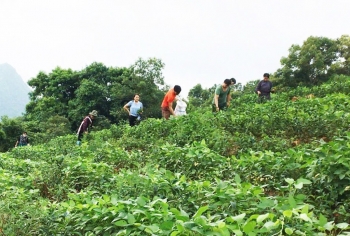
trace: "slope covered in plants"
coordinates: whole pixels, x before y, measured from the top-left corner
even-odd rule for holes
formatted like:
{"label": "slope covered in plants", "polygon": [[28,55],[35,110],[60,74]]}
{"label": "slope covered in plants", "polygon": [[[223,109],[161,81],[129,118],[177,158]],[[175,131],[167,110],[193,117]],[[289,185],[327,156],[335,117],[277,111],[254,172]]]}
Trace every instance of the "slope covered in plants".
{"label": "slope covered in plants", "polygon": [[302,88],[274,95],[272,102],[257,104],[255,94],[241,96],[235,99],[233,108],[223,113],[213,114],[207,109],[198,110],[185,116],[170,120],[148,119],[135,127],[124,125],[113,126],[109,129],[91,133],[81,146],[75,146],[75,136],[58,137],[43,145],[15,149],[0,156],[0,232],[4,235],[227,235],[349,235],[350,175],[349,88],[349,77],[338,77],[331,81],[318,87]]}

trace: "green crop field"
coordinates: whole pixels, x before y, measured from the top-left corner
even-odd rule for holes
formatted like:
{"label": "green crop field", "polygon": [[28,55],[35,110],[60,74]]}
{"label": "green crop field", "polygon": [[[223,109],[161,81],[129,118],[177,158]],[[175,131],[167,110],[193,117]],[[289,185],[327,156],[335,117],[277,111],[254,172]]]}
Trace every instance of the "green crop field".
{"label": "green crop field", "polygon": [[0,155],[0,235],[171,235],[308,235],[350,235],[350,77],[341,76],[327,83],[309,88],[301,87],[288,91],[274,94],[271,102],[256,104],[256,95],[250,94],[233,99],[231,108],[226,112],[212,113],[210,107],[191,111],[188,115],[167,120],[149,118],[143,121],[136,127],[120,124],[104,130],[93,132],[83,140],[82,146],[75,146],[76,137],[72,135],[58,137],[44,144],[13,149]]}

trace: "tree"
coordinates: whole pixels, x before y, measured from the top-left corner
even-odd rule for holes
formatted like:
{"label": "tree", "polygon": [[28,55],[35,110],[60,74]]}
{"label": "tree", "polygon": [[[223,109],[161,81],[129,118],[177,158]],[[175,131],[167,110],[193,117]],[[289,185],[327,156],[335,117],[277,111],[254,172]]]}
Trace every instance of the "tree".
{"label": "tree", "polygon": [[160,106],[161,100],[164,95],[162,88],[164,84],[164,79],[162,72],[164,65],[160,59],[152,58],[145,60],[139,58],[135,63],[128,68],[108,67],[100,63],[95,62],[80,71],[73,71],[70,69],[62,69],[58,67],[48,74],[40,71],[36,78],[31,79],[28,83],[33,89],[30,95],[30,102],[27,104],[25,118],[33,124],[36,122],[45,122],[52,117],[58,116],[68,119],[72,130],[76,130],[82,118],[92,110],[97,110],[101,119],[96,119],[101,122],[99,126],[104,127],[111,125],[109,123],[117,123],[122,119],[127,119],[127,115],[122,108],[127,102],[133,99],[135,93],[139,93],[145,108],[144,117],[161,117]]}
{"label": "tree", "polygon": [[339,55],[338,50],[338,46],[336,41],[325,37],[317,37],[311,36],[304,42],[302,46],[296,45],[292,45],[289,51],[289,55],[281,59],[282,68],[278,69],[276,74],[278,77],[282,77],[285,85],[294,87],[300,85],[314,85],[328,80],[335,71],[330,70],[333,63],[336,62]]}
{"label": "tree", "polygon": [[197,108],[206,107],[210,106],[211,103],[213,98],[216,86],[217,85],[213,85],[211,88],[207,89],[203,89],[201,85],[202,84],[196,84],[189,92],[189,111],[197,109]]}

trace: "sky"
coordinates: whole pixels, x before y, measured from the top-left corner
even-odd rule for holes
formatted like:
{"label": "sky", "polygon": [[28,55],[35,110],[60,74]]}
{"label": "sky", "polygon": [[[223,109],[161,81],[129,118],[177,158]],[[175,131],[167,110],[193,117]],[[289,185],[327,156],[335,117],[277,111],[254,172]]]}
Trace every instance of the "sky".
{"label": "sky", "polygon": [[270,0],[121,0],[61,0],[57,1],[39,0],[0,0],[0,64],[7,63],[14,67],[24,81],[28,81],[42,71],[49,73],[58,66],[65,69],[81,70],[95,61],[110,67],[129,67],[140,57],[144,59],[155,57],[160,59],[166,64],[163,73],[166,84],[173,86],[177,84],[182,87],[185,94],[198,83],[205,88],[221,83],[227,78],[236,78],[237,82],[244,84],[249,81],[261,79],[264,72],[272,73],[281,67],[280,59],[288,54],[288,50],[292,44],[301,44],[310,36],[321,36],[335,39],[345,34],[350,34],[350,0],[296,0],[292,1]]}

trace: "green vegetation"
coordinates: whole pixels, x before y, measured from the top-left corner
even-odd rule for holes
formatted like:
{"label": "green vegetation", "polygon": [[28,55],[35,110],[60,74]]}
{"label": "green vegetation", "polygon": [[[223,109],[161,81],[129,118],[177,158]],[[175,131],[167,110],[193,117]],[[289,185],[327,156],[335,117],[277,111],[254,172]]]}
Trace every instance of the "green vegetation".
{"label": "green vegetation", "polygon": [[[299,98],[294,102],[290,100],[291,92],[274,95],[273,101],[263,104],[256,104],[254,95],[245,95],[235,100],[235,107],[227,112],[216,114],[203,110],[194,111],[188,115],[167,121],[151,118],[144,121],[138,126],[114,125],[107,129],[91,133],[80,147],[75,145],[75,136],[71,135],[56,138],[43,145],[15,149],[0,156],[0,185],[3,190],[0,196],[0,228],[3,235],[317,235],[347,235],[350,231],[349,223],[350,217],[350,165],[348,159],[350,154],[349,107],[350,77],[340,76],[328,83],[317,87],[295,89]],[[315,97],[306,96],[315,91]]]}
{"label": "green vegetation", "polygon": [[[155,58],[145,61],[140,59],[131,68],[108,68],[97,62],[78,72],[58,68],[48,75],[41,73],[29,83],[34,89],[25,116],[12,119],[3,116],[1,123],[0,147],[3,152],[12,147],[17,136],[26,128],[35,145],[10,150],[0,155],[0,235],[168,235],[172,236],[193,235],[350,235],[350,108],[350,77],[346,70],[348,61],[341,60],[332,64],[332,70],[320,75],[320,80],[308,80],[295,68],[287,71],[286,67],[273,76],[279,87],[270,102],[256,104],[257,97],[253,92],[257,81],[251,81],[246,86],[236,85],[231,107],[225,112],[211,113],[212,88],[204,90],[199,84],[190,91],[189,114],[168,120],[158,119],[160,99],[163,95],[161,70],[163,63]],[[122,107],[133,93],[143,91],[142,100],[145,105],[145,119],[137,126],[131,127],[123,122]],[[95,129],[85,137],[81,146],[75,145],[76,137],[71,134],[80,118],[93,109],[97,109],[102,114]],[[307,48],[315,49],[310,42],[330,45],[327,50],[339,49],[339,42],[346,46],[348,36],[343,36],[335,42],[322,38],[310,37],[301,48],[300,54],[290,50],[297,55],[302,55]],[[349,54],[342,46],[338,58],[348,58]],[[287,78],[286,72],[300,73]],[[289,83],[296,75],[300,80]],[[310,65],[310,61],[299,59]]]}

